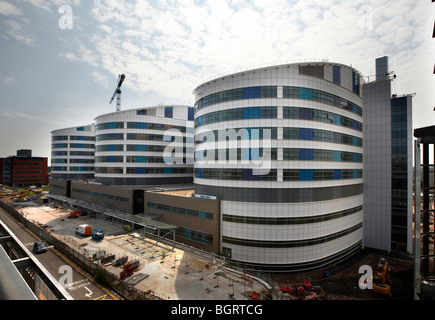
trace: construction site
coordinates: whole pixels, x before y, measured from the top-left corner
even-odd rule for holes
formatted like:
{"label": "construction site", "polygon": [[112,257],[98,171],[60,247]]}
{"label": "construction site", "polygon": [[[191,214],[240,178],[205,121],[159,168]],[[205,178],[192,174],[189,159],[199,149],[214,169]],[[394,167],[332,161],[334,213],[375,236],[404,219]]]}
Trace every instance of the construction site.
{"label": "construction site", "polygon": [[160,238],[148,233],[144,228],[132,230],[132,226],[119,219],[108,216],[91,214],[83,210],[57,204],[42,197],[38,199],[18,199],[13,196],[2,196],[2,201],[12,207],[26,219],[43,228],[46,232],[89,259],[95,265],[112,275],[111,288],[121,282],[140,294],[123,297],[127,299],[136,299],[179,300],[343,300],[412,299],[413,291],[413,262],[410,256],[387,256],[389,267],[389,280],[392,284],[392,294],[379,294],[369,290],[362,290],[359,286],[359,267],[363,265],[376,266],[382,253],[366,250],[339,264],[330,266],[324,269],[301,273],[268,274],[237,268],[222,257],[187,246],[167,238]]}
{"label": "construction site", "polygon": [[[100,268],[105,270],[116,278],[115,282],[121,282],[135,288],[134,292],[142,292],[145,299],[178,300],[243,300],[272,299],[273,288],[268,280],[226,266],[225,260],[212,254],[165,239],[145,234],[143,229],[132,230],[131,225],[125,224],[119,219],[110,219],[88,213],[84,210],[77,210],[52,203],[41,204],[37,201],[18,201],[12,197],[2,197],[2,201],[12,207],[26,219],[34,223],[72,249],[79,252]],[[80,228],[85,231],[79,233]]]}

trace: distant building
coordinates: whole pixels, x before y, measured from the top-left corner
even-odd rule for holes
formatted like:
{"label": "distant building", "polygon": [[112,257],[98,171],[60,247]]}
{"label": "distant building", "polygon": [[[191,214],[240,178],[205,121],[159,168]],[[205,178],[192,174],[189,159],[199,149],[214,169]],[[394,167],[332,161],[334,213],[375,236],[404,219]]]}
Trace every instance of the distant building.
{"label": "distant building", "polygon": [[51,176],[55,179],[94,179],[95,148],[95,126],[94,124],[88,125],[55,130],[51,132],[52,137],[51,146]]}
{"label": "distant building", "polygon": [[34,185],[39,186],[48,184],[48,158],[44,157],[31,157],[31,150],[17,150],[17,156],[13,156],[5,158],[0,158],[0,183],[12,186],[19,186]]}

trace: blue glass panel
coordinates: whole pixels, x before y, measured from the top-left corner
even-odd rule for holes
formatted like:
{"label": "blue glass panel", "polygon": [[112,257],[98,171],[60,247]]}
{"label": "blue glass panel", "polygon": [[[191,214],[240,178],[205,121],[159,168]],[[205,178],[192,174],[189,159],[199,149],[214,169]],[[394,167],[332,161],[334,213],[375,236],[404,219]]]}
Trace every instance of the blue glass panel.
{"label": "blue glass panel", "polygon": [[333,172],[333,178],[334,180],[338,180],[342,179],[342,170],[340,169],[334,169]]}
{"label": "blue glass panel", "polygon": [[336,114],[334,114],[333,117],[333,123],[336,125],[341,125],[341,116]]}
{"label": "blue glass panel", "polygon": [[198,211],[198,218],[206,219],[206,213],[202,211]]}
{"label": "blue glass panel", "polygon": [[258,98],[260,97],[260,87],[250,87],[248,88],[243,88],[243,99],[247,99]]}
{"label": "blue glass panel", "polygon": [[357,114],[358,114],[358,106],[356,104],[352,104],[353,112]]}
{"label": "blue glass panel", "polygon": [[358,75],[355,71],[352,72],[353,80],[353,92],[357,94],[359,94],[358,76]]}
{"label": "blue glass panel", "polygon": [[304,128],[300,128],[299,131],[299,139],[302,140],[314,140],[314,130],[312,129]]}
{"label": "blue glass panel", "polygon": [[306,120],[313,120],[313,111],[312,109],[304,108],[299,108],[299,119]]}
{"label": "blue glass panel", "polygon": [[358,154],[356,153],[354,153],[353,156],[353,162],[359,162],[358,158]]}
{"label": "blue glass panel", "polygon": [[353,169],[353,178],[356,179],[358,178],[358,169]]}
{"label": "blue glass panel", "polygon": [[79,127],[75,130],[80,131],[84,131],[84,127]]}
{"label": "blue glass panel", "polygon": [[146,168],[136,168],[136,173],[139,174],[145,174],[146,172]]}
{"label": "blue glass panel", "polygon": [[242,180],[257,181],[261,180],[259,175],[253,175],[252,173],[252,169],[243,169],[243,173]]}
{"label": "blue glass panel", "polygon": [[341,151],[334,151],[333,154],[333,160],[339,162],[341,162]]}
{"label": "blue glass panel", "polygon": [[188,111],[188,119],[189,121],[193,121],[194,119],[194,108],[190,108],[189,106]]}
{"label": "blue glass panel", "polygon": [[136,158],[136,162],[141,163],[145,163],[146,161],[146,157],[144,156],[137,156]]}
{"label": "blue glass panel", "polygon": [[167,174],[173,173],[172,172],[172,168],[167,168],[166,166],[164,169],[164,173]]}
{"label": "blue glass panel", "polygon": [[300,169],[299,172],[299,180],[302,181],[313,181],[314,178],[313,169]]}
{"label": "blue glass panel", "polygon": [[301,99],[310,100],[314,100],[313,97],[313,90],[308,88],[299,88],[299,98]]}
{"label": "blue glass panel", "polygon": [[358,138],[357,137],[353,137],[353,144],[354,146],[358,146]]}
{"label": "blue glass panel", "polygon": [[107,162],[115,162],[115,157],[113,156],[108,156],[107,158]]}
{"label": "blue glass panel", "polygon": [[258,107],[253,107],[249,108],[244,108],[243,111],[243,119],[259,119],[260,117],[260,108]]}
{"label": "blue glass panel", "polygon": [[165,107],[165,117],[168,118],[173,118],[173,107]]}
{"label": "blue glass panel", "polygon": [[203,174],[202,173],[202,168],[197,168],[196,171],[196,177],[201,178],[202,178]]}
{"label": "blue glass panel", "polygon": [[299,152],[299,160],[314,160],[314,150],[312,149],[300,149]]}
{"label": "blue glass panel", "polygon": [[185,232],[184,237],[187,239],[191,239],[191,230],[186,228],[186,229],[183,230],[185,231],[184,234]]}
{"label": "blue glass panel", "polygon": [[136,145],[136,151],[146,151],[146,145]]}
{"label": "blue glass panel", "polygon": [[339,85],[341,84],[341,77],[340,66],[333,66],[333,82]]}

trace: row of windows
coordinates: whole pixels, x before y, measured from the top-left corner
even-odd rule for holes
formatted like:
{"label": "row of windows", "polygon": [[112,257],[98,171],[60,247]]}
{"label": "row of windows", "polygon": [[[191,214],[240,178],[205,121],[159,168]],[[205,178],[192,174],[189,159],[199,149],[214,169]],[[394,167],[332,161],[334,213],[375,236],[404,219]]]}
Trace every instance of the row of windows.
{"label": "row of windows", "polygon": [[170,212],[183,215],[191,216],[203,219],[212,220],[213,218],[213,213],[209,213],[207,212],[182,208],[167,205],[151,202],[147,202],[147,206],[150,208],[167,211]]}
{"label": "row of windows", "polygon": [[298,99],[314,101],[322,103],[341,108],[359,115],[362,115],[362,108],[356,104],[350,101],[324,91],[309,88],[289,86],[283,86],[283,98]]}
{"label": "row of windows", "polygon": [[[71,151],[69,152],[70,156],[94,156],[95,154],[94,152],[88,151]],[[68,151],[52,151],[51,155],[54,156],[66,156],[68,155]]]}
{"label": "row of windows", "polygon": [[[144,122],[127,122],[126,128],[131,129],[139,129],[160,130],[165,131],[171,129],[176,129],[182,132],[186,132],[186,126],[181,126],[169,124],[164,124]],[[106,123],[100,123],[95,126],[97,131],[101,130],[114,129],[124,129],[125,126],[124,122],[110,122]]]}
{"label": "row of windows", "polygon": [[[170,142],[175,141],[175,136],[170,135],[158,134],[136,133],[127,133],[127,140],[140,140],[157,141],[161,141]],[[100,134],[96,136],[96,141],[101,141],[120,140],[124,140],[124,134],[122,133],[110,133],[108,134]],[[186,141],[186,137],[182,137],[184,144]]]}
{"label": "row of windows", "polygon": [[94,168],[92,167],[70,167],[54,166],[53,168],[52,166],[52,171],[58,171],[56,172],[62,171],[79,172],[93,172],[94,170]]}
{"label": "row of windows", "polygon": [[[93,136],[69,136],[69,140],[84,141],[95,141],[95,137]],[[65,136],[52,136],[52,141],[57,141],[68,140],[68,135],[63,135]]]}
{"label": "row of windows", "polygon": [[80,193],[93,196],[96,197],[106,199],[117,201],[125,202],[129,202],[129,198],[119,196],[115,195],[107,194],[99,192],[86,190],[76,188],[72,188],[72,192]]}
{"label": "row of windows", "polygon": [[[195,121],[196,127],[219,122],[252,119],[277,119],[277,107],[268,106],[270,107],[255,107],[239,108],[214,112],[198,117]],[[289,107],[283,107],[283,119],[293,119],[310,120],[333,124],[350,128],[360,131],[362,131],[362,123],[347,117],[342,116],[337,114],[324,111],[307,108]]]}
{"label": "row of windows", "polygon": [[[362,169],[283,169],[283,181],[323,181],[334,180],[357,179],[362,178]],[[195,177],[205,179],[230,180],[259,181],[277,181],[277,169],[270,169],[267,174],[259,174],[252,169],[217,169],[195,168]]]}
{"label": "row of windows", "polygon": [[[69,146],[71,148],[85,148],[94,149],[95,147],[95,145],[93,144],[88,144],[74,143],[70,143]],[[64,148],[68,148],[68,143],[56,143],[52,144],[52,149]]]}
{"label": "row of windows", "polygon": [[[143,156],[126,156],[126,162],[129,163],[165,163],[163,157]],[[97,163],[120,163],[124,162],[124,157],[122,156],[99,156],[95,159]]]}
{"label": "row of windows", "polygon": [[362,163],[362,154],[358,153],[339,151],[334,150],[312,149],[285,148],[283,148],[283,160],[303,160],[324,161],[345,162],[349,162]]}
{"label": "row of windows", "polygon": [[[250,140],[263,139],[277,139],[277,127],[265,127],[259,128],[251,127],[249,128],[240,128],[222,129],[207,131],[202,133],[195,136],[195,143],[198,144],[205,142],[207,142],[208,137],[210,136],[215,140],[209,142],[229,140],[233,140],[238,138]],[[270,132],[270,137],[266,134]]]}
{"label": "row of windows", "polygon": [[[126,147],[126,151],[150,152],[164,152],[164,151],[167,146],[153,145],[127,145]],[[101,152],[124,151],[124,145],[122,144],[115,144],[113,145],[100,145],[96,146],[96,150],[97,152]]]}
{"label": "row of windows", "polygon": [[358,179],[362,178],[363,173],[361,169],[283,169],[283,181],[318,181],[339,180],[354,179]]}
{"label": "row of windows", "polygon": [[69,163],[78,163],[87,164],[91,164],[95,163],[95,160],[93,159],[53,159],[52,158],[51,163],[55,164],[64,163],[62,164]]}
{"label": "row of windows", "polygon": [[198,127],[200,126],[218,122],[239,120],[252,119],[277,119],[277,107],[269,106],[264,107],[256,107],[238,108],[220,111],[210,113],[199,117],[195,119],[195,126]]}
{"label": "row of windows", "polygon": [[222,237],[222,242],[237,245],[253,247],[272,248],[284,248],[301,247],[305,247],[324,243],[340,238],[357,231],[362,228],[362,223],[358,224],[345,230],[332,234],[320,237],[303,240],[286,240],[282,241],[274,240],[270,241],[264,240],[257,240],[241,239],[225,236]]}
{"label": "row of windows", "polygon": [[213,104],[229,101],[245,99],[262,98],[277,98],[277,86],[258,86],[256,87],[251,87],[232,89],[212,94],[205,97],[196,102],[195,107],[196,111]]}
{"label": "row of windows", "polygon": [[[258,87],[249,87],[227,90],[211,94],[199,100],[195,103],[195,110],[197,111],[205,107],[215,104],[224,102],[244,99],[263,98],[277,98],[277,86],[260,86]],[[356,104],[340,97],[320,90],[302,87],[284,86],[283,89],[283,98],[308,100],[323,103],[344,109],[359,115],[362,115],[362,108]],[[353,80],[358,82],[358,76]],[[355,93],[359,94],[359,89]]]}
{"label": "row of windows", "polygon": [[336,132],[324,130],[305,128],[291,128],[285,127],[283,130],[283,139],[296,140],[302,140],[319,141],[350,145],[355,146],[362,147],[362,138]]}
{"label": "row of windows", "polygon": [[[278,148],[272,148],[266,149],[260,148],[256,149],[250,148],[239,148],[235,149],[221,149],[196,151],[195,155],[197,161],[212,160],[216,161],[221,160],[229,161],[230,160],[236,160],[240,161],[245,160],[257,160],[264,159],[277,160]],[[283,148],[283,160],[291,160],[295,161],[300,160],[326,161],[337,162],[349,162],[362,163],[362,154],[356,153],[332,150],[314,149]],[[214,159],[208,155],[208,151],[214,153]]]}
{"label": "row of windows", "polygon": [[342,116],[337,114],[324,111],[307,108],[289,107],[283,107],[283,119],[296,119],[317,121],[327,123],[333,124],[350,128],[360,131],[362,131],[362,123],[347,117]]}
{"label": "row of windows", "polygon": [[178,227],[175,232],[176,238],[178,237],[197,242],[202,244],[209,245],[213,245],[213,235],[190,229],[181,227]]}
{"label": "row of windows", "polygon": [[[226,149],[212,150],[196,151],[195,156],[197,161],[212,160],[216,161],[223,160],[227,161],[234,160],[242,161],[243,160],[259,160],[262,158],[273,160],[277,160],[277,148],[264,149],[262,148],[255,149],[249,148],[239,148],[235,149]],[[208,152],[214,153],[214,159],[209,159]]]}
{"label": "row of windows", "polygon": [[225,214],[223,216],[223,221],[231,222],[236,223],[251,224],[266,225],[290,225],[305,224],[323,222],[344,217],[359,212],[361,212],[363,207],[361,205],[356,207],[332,213],[314,216],[304,217],[260,217],[244,216],[240,216]]}
{"label": "row of windows", "polygon": [[[149,168],[141,167],[127,167],[126,170],[126,174],[185,174],[193,172],[193,168],[182,168],[162,167],[158,167],[154,168],[150,167]],[[110,174],[123,174],[123,167],[95,167],[95,173]]]}
{"label": "row of windows", "polygon": [[[277,127],[268,128],[270,127],[265,127],[263,128],[243,128],[221,129],[203,132],[195,136],[195,144],[206,143],[210,136],[213,140],[208,142],[222,141],[238,139],[238,138],[250,140],[263,139],[269,139],[277,140]],[[283,130],[283,139],[290,140],[305,140],[318,141],[343,144],[361,147],[363,143],[362,138],[332,131],[316,129],[304,128],[284,127]],[[270,133],[270,136],[265,133]]]}

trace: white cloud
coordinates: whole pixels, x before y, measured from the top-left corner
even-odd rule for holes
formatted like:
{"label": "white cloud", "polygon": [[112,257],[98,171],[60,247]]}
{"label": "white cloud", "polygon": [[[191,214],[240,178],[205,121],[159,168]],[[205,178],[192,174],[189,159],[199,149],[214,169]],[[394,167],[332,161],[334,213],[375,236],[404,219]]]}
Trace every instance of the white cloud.
{"label": "white cloud", "polygon": [[[191,100],[192,89],[202,81],[221,74],[254,66],[315,58],[351,64],[365,74],[373,74],[375,58],[381,55],[390,55],[390,64],[400,61],[402,73],[410,73],[403,66],[416,66],[411,57],[425,42],[430,41],[434,7],[428,11],[428,5],[418,5],[408,0],[386,0],[372,1],[368,0],[346,1],[327,0],[309,1],[256,0],[252,1],[236,0],[205,1],[199,2],[194,0],[120,1],[95,0],[90,14],[97,26],[80,45],[78,51],[63,54],[66,58],[87,63],[101,69],[100,75],[106,72],[116,78],[118,74],[124,73],[128,76],[124,85],[142,94],[155,91],[159,96],[182,100]],[[427,58],[419,53],[418,59]]]}
{"label": "white cloud", "polygon": [[36,46],[37,43],[33,34],[26,25],[26,24],[22,22],[27,20],[25,18],[21,21],[17,20],[8,19],[0,22],[3,26],[4,30],[2,36],[7,39],[14,39],[29,46]]}
{"label": "white cloud", "polygon": [[15,79],[13,77],[3,74],[0,73],[0,84],[7,85],[13,84],[15,83]]}
{"label": "white cloud", "polygon": [[0,14],[7,16],[18,16],[22,14],[21,10],[19,8],[12,4],[3,0],[1,0],[0,3]]}

